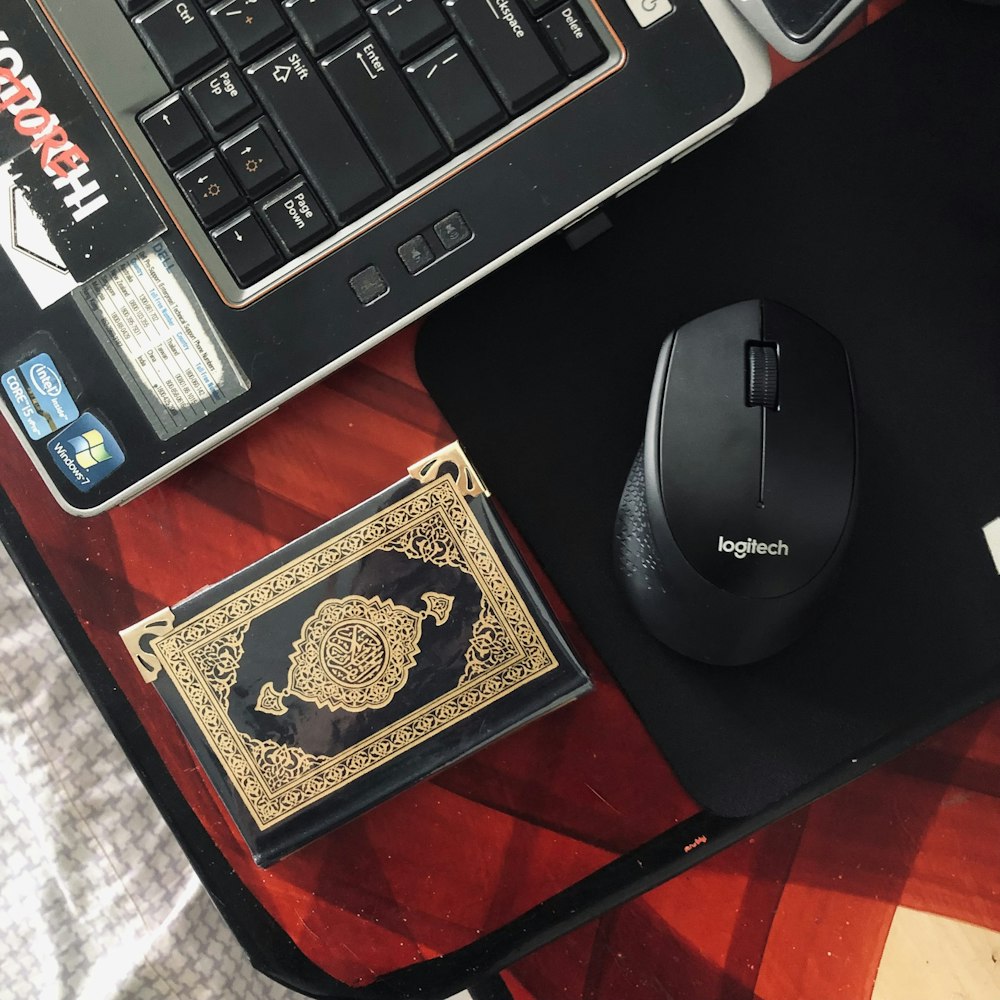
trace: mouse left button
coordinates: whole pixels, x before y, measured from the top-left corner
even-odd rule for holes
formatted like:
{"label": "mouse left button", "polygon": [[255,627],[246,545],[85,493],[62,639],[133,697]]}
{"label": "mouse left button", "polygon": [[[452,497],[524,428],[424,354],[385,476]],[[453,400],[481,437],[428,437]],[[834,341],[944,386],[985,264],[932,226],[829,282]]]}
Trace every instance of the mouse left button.
{"label": "mouse left button", "polygon": [[[677,332],[660,413],[658,463],[654,472],[662,511],[672,539],[692,567],[717,586],[732,586],[732,575],[742,576],[747,568],[743,563],[721,558],[716,551],[718,537],[739,537],[749,517],[755,512],[760,493],[762,422],[759,407],[746,407],[745,343],[760,340],[757,302],[727,308],[686,326]],[[654,513],[652,524],[658,536],[664,527]],[[656,497],[651,497],[651,513],[657,510]]]}

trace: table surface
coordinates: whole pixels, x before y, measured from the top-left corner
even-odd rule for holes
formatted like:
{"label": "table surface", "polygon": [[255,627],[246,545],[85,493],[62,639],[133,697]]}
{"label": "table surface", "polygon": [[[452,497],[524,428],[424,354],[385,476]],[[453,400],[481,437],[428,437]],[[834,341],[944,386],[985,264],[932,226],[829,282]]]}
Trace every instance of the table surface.
{"label": "table surface", "polygon": [[[397,480],[409,464],[445,444],[452,435],[414,373],[410,330],[298,398],[281,411],[124,508],[85,522],[66,516],[50,501],[9,431],[0,452],[0,479],[40,556],[98,654],[151,736],[171,776],[224,858],[310,960],[341,981],[356,986],[458,949],[472,949],[548,899],[699,813],[649,740],[628,704],[554,595],[549,594],[595,677],[596,692],[394,799],[265,872],[257,869],[155,692],[141,681],[119,644],[118,630],[265,554]],[[685,848],[703,863],[520,960],[503,975],[514,998],[732,997],[975,998],[1000,997],[1000,708],[986,708],[852,784],[712,857],[712,835],[693,836]],[[872,17],[894,4],[872,5]]]}
{"label": "table surface", "polygon": [[[1000,928],[998,838],[1000,831],[1000,706],[994,706],[947,730],[877,771],[531,956],[503,975],[516,998],[766,998],[839,996],[857,1000],[994,1000],[999,994]],[[8,767],[0,792],[4,853],[0,861],[0,911],[20,918],[3,930],[0,997],[18,1000],[90,989],[95,1000],[147,1000],[151,995],[210,1000],[229,988],[262,1000],[290,1000],[292,994],[258,977],[239,956],[237,943],[198,885],[191,870],[11,566],[0,560],[0,643],[6,663],[0,737]]]}

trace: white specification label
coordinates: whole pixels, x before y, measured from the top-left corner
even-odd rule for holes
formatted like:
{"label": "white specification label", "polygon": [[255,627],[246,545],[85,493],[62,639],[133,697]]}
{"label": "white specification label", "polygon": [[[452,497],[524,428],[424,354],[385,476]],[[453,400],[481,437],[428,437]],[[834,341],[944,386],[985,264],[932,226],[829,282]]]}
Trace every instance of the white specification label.
{"label": "white specification label", "polygon": [[247,390],[248,383],[162,240],[156,240],[79,288],[73,296],[161,438],[169,438]]}

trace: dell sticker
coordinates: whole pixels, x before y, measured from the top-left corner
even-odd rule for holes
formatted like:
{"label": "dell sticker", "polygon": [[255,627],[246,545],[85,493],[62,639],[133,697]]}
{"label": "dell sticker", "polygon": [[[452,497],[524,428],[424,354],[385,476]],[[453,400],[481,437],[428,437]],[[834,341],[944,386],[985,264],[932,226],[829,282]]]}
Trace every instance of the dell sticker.
{"label": "dell sticker", "polygon": [[3,375],[3,387],[26,432],[32,440],[38,440],[49,435],[77,419],[79,411],[51,357],[46,353],[41,353]]}
{"label": "dell sticker", "polygon": [[248,382],[163,240],[157,240],[78,289],[73,295],[88,322],[158,434],[164,441],[248,390]]}

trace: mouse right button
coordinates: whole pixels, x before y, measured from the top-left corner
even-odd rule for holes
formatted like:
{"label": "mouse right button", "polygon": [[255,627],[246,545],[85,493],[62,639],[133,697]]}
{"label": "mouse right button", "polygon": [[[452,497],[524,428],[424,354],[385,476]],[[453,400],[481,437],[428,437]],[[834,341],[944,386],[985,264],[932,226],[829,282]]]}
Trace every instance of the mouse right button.
{"label": "mouse right button", "polygon": [[855,417],[851,379],[846,352],[833,335],[785,307],[767,302],[765,310],[767,336],[779,344],[780,404],[776,411],[767,410],[765,417],[763,499],[769,518],[782,526],[782,535],[796,552],[787,569],[793,570],[787,584],[804,585],[818,573],[834,553],[849,518],[854,488],[855,464]]}

